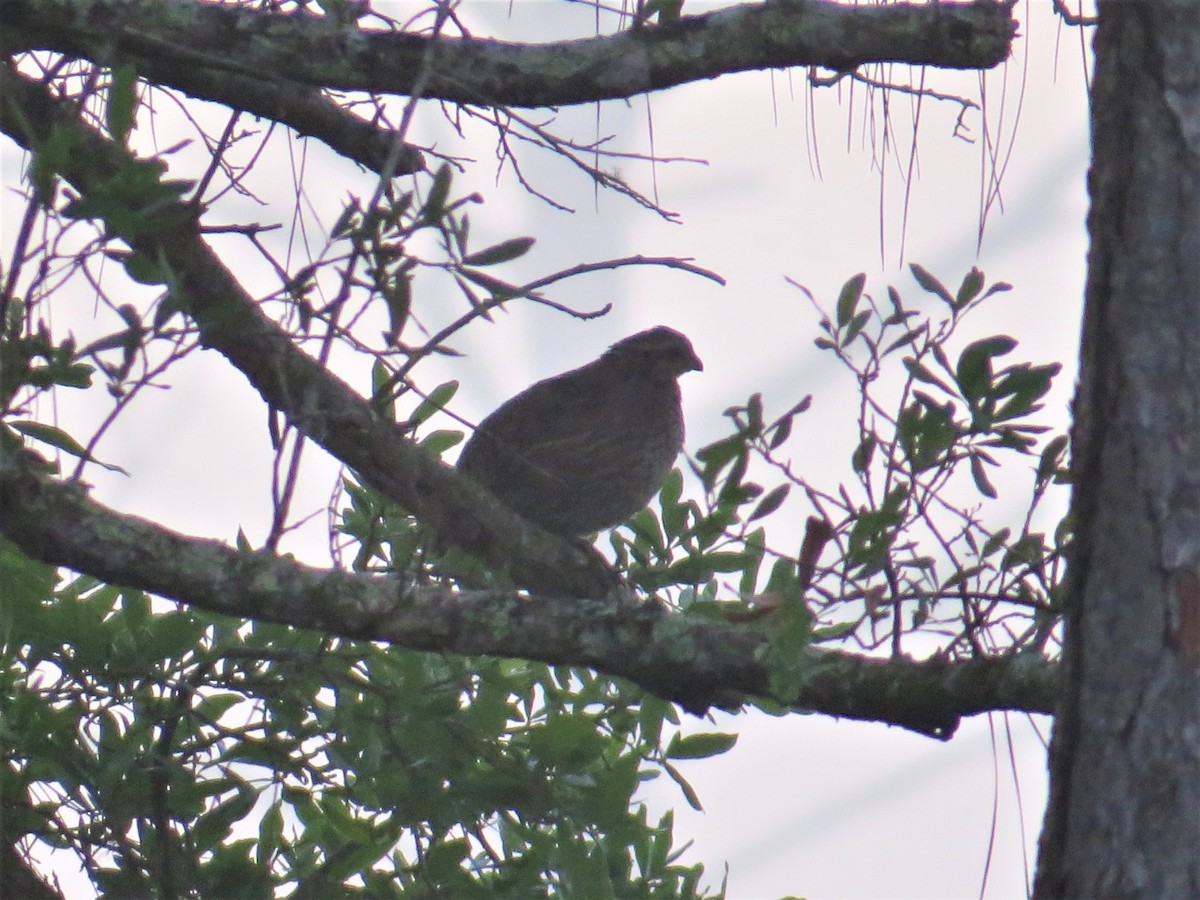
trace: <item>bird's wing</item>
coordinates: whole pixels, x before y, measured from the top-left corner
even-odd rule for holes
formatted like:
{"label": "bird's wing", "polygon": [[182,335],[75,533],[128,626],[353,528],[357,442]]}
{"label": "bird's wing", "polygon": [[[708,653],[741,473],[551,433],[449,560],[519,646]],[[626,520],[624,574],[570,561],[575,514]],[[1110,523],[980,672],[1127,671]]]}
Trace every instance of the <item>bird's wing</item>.
{"label": "bird's wing", "polygon": [[586,368],[534,384],[504,404],[480,423],[479,427],[494,438],[512,446],[527,448],[540,444],[552,444],[613,425],[614,414],[621,412],[611,401],[612,389],[605,379]]}
{"label": "bird's wing", "polygon": [[611,384],[590,366],[573,372],[537,383],[501,406],[481,423],[479,428],[491,441],[518,456],[526,463],[550,474],[568,475],[586,465],[587,449],[596,446],[614,432],[617,417],[623,410],[611,400]]}

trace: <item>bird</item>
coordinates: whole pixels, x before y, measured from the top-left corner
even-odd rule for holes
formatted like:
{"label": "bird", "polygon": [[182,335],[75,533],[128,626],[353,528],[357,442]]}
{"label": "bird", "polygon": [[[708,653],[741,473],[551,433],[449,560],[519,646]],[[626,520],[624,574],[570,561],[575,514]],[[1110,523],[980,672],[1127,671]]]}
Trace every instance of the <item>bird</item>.
{"label": "bird", "polygon": [[617,525],[647,505],[671,469],[683,443],[685,432],[678,377],[704,368],[686,335],[661,325],[618,341],[592,363],[536,383],[501,405],[479,424],[458,459],[457,468],[524,518],[563,538],[577,539]]}

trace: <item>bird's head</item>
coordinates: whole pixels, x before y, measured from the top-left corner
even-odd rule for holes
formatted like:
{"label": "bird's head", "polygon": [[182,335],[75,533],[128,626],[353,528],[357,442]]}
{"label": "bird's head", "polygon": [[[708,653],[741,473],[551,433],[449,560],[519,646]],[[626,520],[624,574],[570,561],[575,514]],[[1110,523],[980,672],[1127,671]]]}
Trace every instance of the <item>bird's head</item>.
{"label": "bird's head", "polygon": [[687,337],[679,332],[663,325],[628,337],[612,345],[604,355],[603,360],[630,369],[635,369],[653,375],[664,375],[675,378],[689,371],[703,371],[703,366]]}

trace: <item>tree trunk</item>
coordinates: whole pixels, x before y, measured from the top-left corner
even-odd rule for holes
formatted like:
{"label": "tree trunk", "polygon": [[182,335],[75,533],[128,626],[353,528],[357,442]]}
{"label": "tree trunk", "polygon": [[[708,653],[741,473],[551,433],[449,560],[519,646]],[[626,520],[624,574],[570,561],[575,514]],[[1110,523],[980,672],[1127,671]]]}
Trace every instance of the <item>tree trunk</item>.
{"label": "tree trunk", "polygon": [[1064,690],[1052,741],[1050,802],[1041,839],[1035,897],[1200,897],[1200,8],[1194,0],[1111,0],[1101,3],[1092,104],[1091,247],[1074,438],[1076,534],[1067,589]]}

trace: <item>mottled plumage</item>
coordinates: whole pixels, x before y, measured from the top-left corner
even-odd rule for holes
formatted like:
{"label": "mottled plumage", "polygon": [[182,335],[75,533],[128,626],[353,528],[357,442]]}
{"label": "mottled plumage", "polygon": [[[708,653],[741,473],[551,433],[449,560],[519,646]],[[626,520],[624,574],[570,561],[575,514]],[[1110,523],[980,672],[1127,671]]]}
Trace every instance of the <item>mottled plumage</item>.
{"label": "mottled plumage", "polygon": [[576,537],[616,525],[646,505],[662,484],[682,446],[684,430],[677,376],[703,367],[686,336],[660,326],[619,341],[593,363],[537,383],[500,406],[480,424],[460,455],[458,468],[526,518],[561,536]]}

